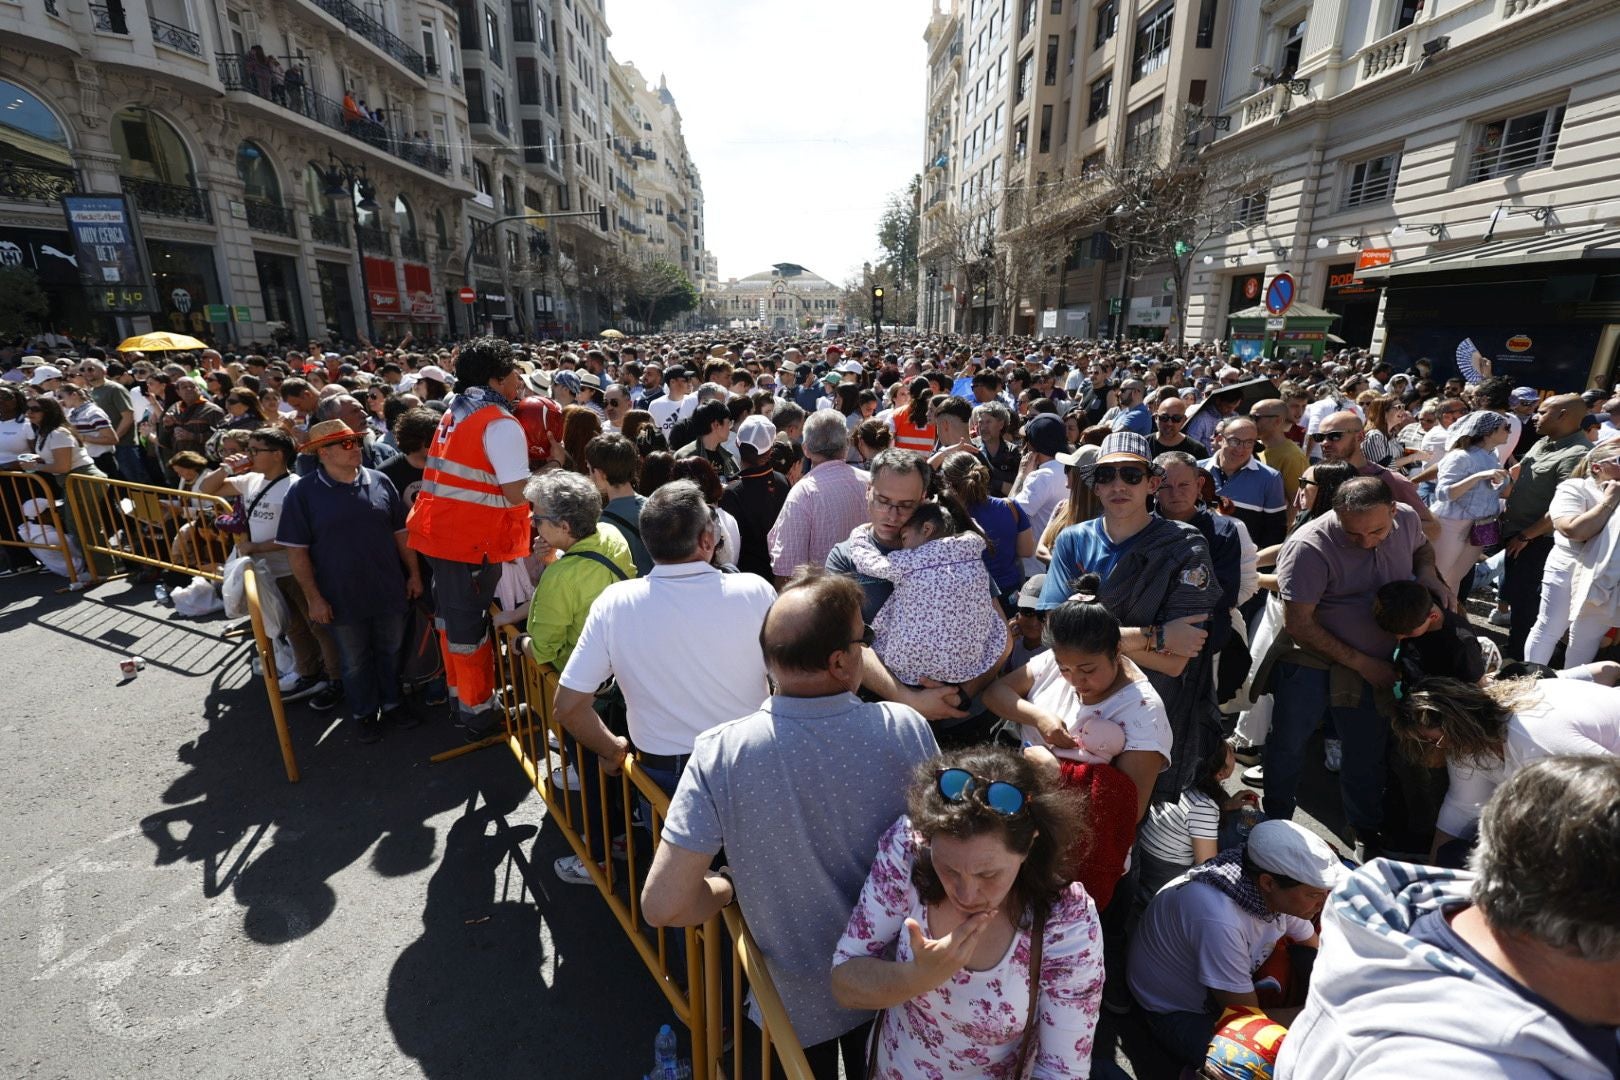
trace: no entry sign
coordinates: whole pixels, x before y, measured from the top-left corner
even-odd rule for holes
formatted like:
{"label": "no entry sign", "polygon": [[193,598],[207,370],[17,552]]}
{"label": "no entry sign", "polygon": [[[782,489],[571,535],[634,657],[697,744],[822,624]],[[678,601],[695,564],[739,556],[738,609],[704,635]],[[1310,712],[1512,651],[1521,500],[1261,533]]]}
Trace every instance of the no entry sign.
{"label": "no entry sign", "polygon": [[462,287],[458,293],[458,299],[463,303],[470,304],[474,302],[476,298],[475,290],[470,287]]}

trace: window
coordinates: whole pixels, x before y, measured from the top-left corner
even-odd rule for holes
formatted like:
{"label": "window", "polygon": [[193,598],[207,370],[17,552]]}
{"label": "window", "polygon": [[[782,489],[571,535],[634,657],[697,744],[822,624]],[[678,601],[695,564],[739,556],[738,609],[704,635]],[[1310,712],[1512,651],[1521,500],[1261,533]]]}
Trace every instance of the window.
{"label": "window", "polygon": [[1051,144],[1052,125],[1054,109],[1053,105],[1043,105],[1039,133],[1039,141],[1038,152],[1044,154],[1050,152]]}
{"label": "window", "polygon": [[1112,74],[1110,73],[1095,81],[1091,84],[1087,120],[1087,126],[1095,123],[1108,114],[1112,87]]}
{"label": "window", "polygon": [[1014,128],[1013,139],[1014,144],[1013,151],[1014,160],[1022,160],[1027,152],[1028,130],[1028,118],[1018,121]]}
{"label": "window", "polygon": [[1158,149],[1157,144],[1162,116],[1163,98],[1159,97],[1130,113],[1127,118],[1125,142],[1125,153],[1127,158],[1153,154]]}
{"label": "window", "polygon": [[[521,120],[523,155],[525,163],[542,164],[545,160],[545,150],[542,124],[539,120],[525,118]],[[526,199],[528,193],[526,188]]]}
{"label": "window", "polygon": [[1268,200],[1268,194],[1262,191],[1243,195],[1239,200],[1234,212],[1234,221],[1238,227],[1250,227],[1264,223],[1266,219]]}
{"label": "window", "polygon": [[1051,0],[1050,5],[1050,14],[1056,16],[1062,14],[1062,6],[1063,0]]}
{"label": "window", "polygon": [[521,105],[530,106],[539,106],[541,102],[539,70],[535,61],[531,58],[519,57],[516,61],[516,67],[518,98]]}
{"label": "window", "polygon": [[441,252],[449,250],[450,245],[446,220],[442,211],[435,209],[434,214],[435,240]]}
{"label": "window", "polygon": [[[437,38],[434,25],[431,21],[421,20],[420,29],[425,69],[428,74],[437,74],[438,68],[436,44]],[[233,17],[236,13],[230,12]]]}
{"label": "window", "polygon": [[1021,0],[1021,8],[1019,28],[1019,35],[1020,40],[1032,30],[1034,25],[1036,8],[1036,0]]}
{"label": "window", "polygon": [[1057,74],[1060,44],[1060,36],[1054,34],[1047,37],[1043,77],[1043,85],[1054,86],[1057,82]]}
{"label": "window", "polygon": [[512,215],[517,213],[517,202],[515,185],[509,177],[503,177],[501,182],[502,202],[502,214]]}
{"label": "window", "polygon": [[491,196],[491,180],[487,165],[480,161],[475,161],[474,166],[475,189],[477,193],[487,196]]}
{"label": "window", "polygon": [[1306,24],[1304,19],[1283,26],[1277,64],[1278,77],[1292,77],[1297,70],[1301,58]]}
{"label": "window", "polygon": [[1349,208],[1389,201],[1393,196],[1400,159],[1399,152],[1392,152],[1354,164],[1351,168],[1342,207]]}
{"label": "window", "polygon": [[1117,33],[1118,15],[1118,7],[1117,0],[1105,0],[1096,7],[1095,17],[1094,48],[1099,48]]}
{"label": "window", "polygon": [[1015,93],[1015,103],[1023,101],[1032,87],[1033,78],[1034,58],[1033,52],[1025,55],[1019,62]]}
{"label": "window", "polygon": [[1216,30],[1217,0],[1201,0],[1196,28],[1195,48],[1212,48]]}
{"label": "window", "polygon": [[1401,30],[1412,24],[1420,13],[1424,5],[1424,0],[1397,0],[1394,23],[1390,32]]}
{"label": "window", "polygon": [[533,11],[533,0],[513,0],[511,5],[512,37],[515,42],[535,42],[535,23]]}
{"label": "window", "polygon": [[1174,0],[1167,0],[1138,20],[1133,49],[1132,82],[1137,81],[1168,63],[1171,46],[1171,37],[1174,13]]}
{"label": "window", "polygon": [[1060,112],[1058,142],[1060,146],[1066,144],[1069,131],[1071,112],[1071,101],[1065,100],[1062,104]]}
{"label": "window", "polygon": [[484,91],[482,70],[469,69],[464,72],[466,98],[468,103],[468,122],[475,124],[488,122],[487,105]]}
{"label": "window", "polygon": [[504,92],[496,90],[492,94],[494,121],[497,128],[503,135],[509,132],[509,120]]}
{"label": "window", "polygon": [[1100,150],[1089,155],[1083,159],[1081,167],[1081,177],[1084,181],[1098,177],[1106,164],[1106,151]]}
{"label": "window", "polygon": [[485,12],[485,27],[487,38],[487,50],[491,62],[498,65],[502,63],[501,46],[501,38],[498,17],[494,10],[486,7]]}
{"label": "window", "polygon": [[1550,165],[1554,156],[1566,107],[1560,105],[1517,116],[1490,121],[1479,125],[1470,158],[1466,183],[1473,183]]}

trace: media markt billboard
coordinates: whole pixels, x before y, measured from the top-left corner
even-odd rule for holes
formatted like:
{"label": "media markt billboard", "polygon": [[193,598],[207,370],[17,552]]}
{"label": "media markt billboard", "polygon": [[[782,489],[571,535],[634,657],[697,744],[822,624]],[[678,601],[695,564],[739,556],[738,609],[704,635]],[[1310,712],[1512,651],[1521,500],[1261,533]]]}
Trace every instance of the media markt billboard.
{"label": "media markt billboard", "polygon": [[95,311],[113,314],[144,314],[158,312],[160,308],[136,217],[124,195],[73,195],[62,196],[63,209],[74,244],[80,278]]}

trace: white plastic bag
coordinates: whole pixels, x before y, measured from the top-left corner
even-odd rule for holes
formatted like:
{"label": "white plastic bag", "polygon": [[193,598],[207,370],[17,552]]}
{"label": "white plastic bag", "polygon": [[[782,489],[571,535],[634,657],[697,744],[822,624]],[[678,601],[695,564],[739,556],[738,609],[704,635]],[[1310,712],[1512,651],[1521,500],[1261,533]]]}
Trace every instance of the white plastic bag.
{"label": "white plastic bag", "polygon": [[222,603],[226,615],[231,618],[243,618],[249,614],[244,582],[245,571],[253,563],[250,557],[234,553],[226,561],[223,568],[222,595]]}
{"label": "white plastic bag", "polygon": [[224,606],[212,582],[205,578],[199,576],[193,578],[191,584],[172,591],[170,597],[176,612],[184,617],[198,618],[222,611]]}
{"label": "white plastic bag", "polygon": [[287,620],[286,604],[267,562],[261,557],[252,557],[252,566],[255,576],[265,634],[278,644],[285,631]]}

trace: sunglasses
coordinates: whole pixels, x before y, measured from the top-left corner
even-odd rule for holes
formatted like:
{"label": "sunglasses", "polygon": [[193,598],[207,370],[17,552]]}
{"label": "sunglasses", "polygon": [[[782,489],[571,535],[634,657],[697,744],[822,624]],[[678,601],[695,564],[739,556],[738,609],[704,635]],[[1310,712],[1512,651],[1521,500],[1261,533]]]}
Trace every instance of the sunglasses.
{"label": "sunglasses", "polygon": [[1336,443],[1347,437],[1359,433],[1335,431],[1337,432],[1317,432],[1310,435],[1311,441],[1317,443],[1329,442]]}
{"label": "sunglasses", "polygon": [[866,626],[863,630],[861,637],[851,640],[847,645],[861,644],[869,648],[873,647],[875,642],[875,632],[872,627]]}
{"label": "sunglasses", "polygon": [[1162,423],[1174,424],[1178,425],[1184,423],[1186,419],[1184,415],[1165,414],[1156,416],[1157,422]]}
{"label": "sunglasses", "polygon": [[1016,614],[1021,617],[1026,617],[1038,619],[1044,619],[1044,612],[1038,609],[1022,607],[1016,608]]}
{"label": "sunglasses", "polygon": [[347,450],[353,450],[361,447],[361,440],[357,437],[348,437],[324,444],[326,447],[335,447]]}
{"label": "sunglasses", "polygon": [[1016,815],[1025,808],[1027,801],[1026,793],[1012,784],[1004,781],[988,781],[961,768],[948,768],[937,772],[936,788],[941,797],[951,803],[964,803],[971,797],[991,811],[1009,817]]}
{"label": "sunglasses", "polygon": [[1148,474],[1146,468],[1129,465],[1120,466],[1103,465],[1095,468],[1092,474],[1093,486],[1101,486],[1113,483],[1117,478],[1132,486],[1137,486],[1144,482]]}

